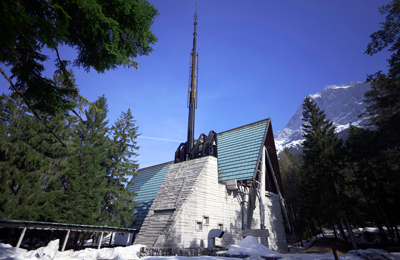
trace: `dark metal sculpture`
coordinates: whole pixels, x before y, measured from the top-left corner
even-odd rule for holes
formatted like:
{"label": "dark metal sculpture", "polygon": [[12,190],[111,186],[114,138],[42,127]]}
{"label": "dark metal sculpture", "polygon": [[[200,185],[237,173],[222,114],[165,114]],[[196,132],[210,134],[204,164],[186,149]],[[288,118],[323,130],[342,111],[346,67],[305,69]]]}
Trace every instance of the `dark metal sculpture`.
{"label": "dark metal sculpture", "polygon": [[194,140],[195,120],[195,109],[197,108],[198,88],[198,75],[199,57],[196,51],[197,39],[197,18],[198,20],[197,11],[197,3],[194,18],[194,29],[193,48],[190,57],[190,69],[189,73],[188,96],[187,105],[189,109],[188,126],[187,142],[181,143],[175,153],[175,163],[210,155],[217,157],[217,135],[214,131],[210,131],[208,136],[201,134],[198,140]]}

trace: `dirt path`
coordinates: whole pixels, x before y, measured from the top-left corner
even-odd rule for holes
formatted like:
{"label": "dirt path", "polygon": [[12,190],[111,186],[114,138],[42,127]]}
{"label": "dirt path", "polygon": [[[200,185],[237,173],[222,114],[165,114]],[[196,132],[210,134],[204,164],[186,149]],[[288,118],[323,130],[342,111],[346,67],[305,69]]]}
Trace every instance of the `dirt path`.
{"label": "dirt path", "polygon": [[302,253],[333,253],[332,250],[332,245],[333,243],[335,247],[338,255],[343,255],[345,254],[352,249],[350,245],[340,240],[333,238],[321,238],[313,244],[307,249],[301,252]]}

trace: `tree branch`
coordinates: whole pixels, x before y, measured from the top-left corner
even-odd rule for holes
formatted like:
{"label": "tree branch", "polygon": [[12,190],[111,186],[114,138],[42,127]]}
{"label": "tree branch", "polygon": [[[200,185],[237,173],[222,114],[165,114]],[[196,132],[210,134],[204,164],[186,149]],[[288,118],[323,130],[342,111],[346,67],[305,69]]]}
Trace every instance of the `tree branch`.
{"label": "tree branch", "polygon": [[49,126],[47,126],[45,122],[41,119],[34,109],[30,106],[29,102],[28,102],[20,91],[12,82],[5,73],[3,69],[0,66],[0,71],[8,82],[9,82],[12,87],[21,97],[29,108],[33,113],[38,120],[48,129],[57,140],[61,143],[64,148],[66,148],[66,146],[52,130]]}

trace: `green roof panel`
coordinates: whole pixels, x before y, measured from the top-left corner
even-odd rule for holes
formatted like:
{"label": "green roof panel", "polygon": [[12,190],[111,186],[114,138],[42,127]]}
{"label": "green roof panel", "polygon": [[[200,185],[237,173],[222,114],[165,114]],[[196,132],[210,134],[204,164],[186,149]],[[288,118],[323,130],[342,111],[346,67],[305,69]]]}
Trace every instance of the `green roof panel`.
{"label": "green roof panel", "polygon": [[225,181],[231,179],[244,180],[253,178],[256,170],[258,160],[264,140],[269,122],[269,119],[265,119],[251,124],[240,127],[217,134],[218,142],[217,148],[218,150],[218,163],[219,181]]}
{"label": "green roof panel", "polygon": [[133,199],[139,203],[134,207],[134,214],[136,217],[133,224],[132,228],[139,229],[141,226],[157,194],[168,171],[170,166],[174,162],[169,162],[141,169],[138,170],[139,176],[132,177],[133,186],[131,183],[128,187],[129,190],[137,193],[137,196]]}

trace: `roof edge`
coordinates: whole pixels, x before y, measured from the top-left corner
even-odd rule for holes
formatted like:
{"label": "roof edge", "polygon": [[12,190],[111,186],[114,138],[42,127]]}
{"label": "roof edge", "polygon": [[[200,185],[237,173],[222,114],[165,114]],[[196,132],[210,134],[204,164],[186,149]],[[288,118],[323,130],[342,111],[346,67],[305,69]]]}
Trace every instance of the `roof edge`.
{"label": "roof edge", "polygon": [[271,119],[270,118],[269,116],[268,118],[261,120],[251,123],[244,125],[231,129],[218,133],[217,134],[217,135],[226,133],[232,131],[237,130],[241,128],[257,124]]}
{"label": "roof edge", "polygon": [[271,119],[270,117],[264,120],[269,120],[269,121],[265,130],[263,139],[262,144],[259,151],[258,160],[256,165],[255,172],[253,174],[253,180],[256,177],[257,171],[259,167],[260,162],[260,158],[262,154],[265,144],[266,139],[268,132],[269,129],[271,124]]}
{"label": "roof edge", "polygon": [[173,164],[175,162],[171,161],[170,161],[168,162],[163,163],[159,164],[150,166],[144,168],[140,168],[136,171],[138,172],[146,169],[157,167],[164,166],[169,164]]}

